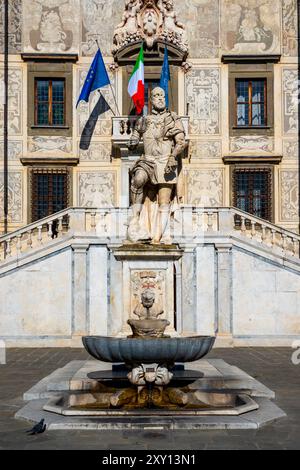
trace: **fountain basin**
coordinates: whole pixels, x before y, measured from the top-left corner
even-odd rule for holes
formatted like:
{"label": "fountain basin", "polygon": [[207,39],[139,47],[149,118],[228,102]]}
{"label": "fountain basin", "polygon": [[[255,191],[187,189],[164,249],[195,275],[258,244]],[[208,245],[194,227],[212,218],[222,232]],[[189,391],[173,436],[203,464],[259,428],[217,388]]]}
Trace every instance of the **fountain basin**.
{"label": "fountain basin", "polygon": [[211,350],[215,341],[215,337],[204,336],[165,338],[119,338],[95,336],[82,337],[83,344],[88,353],[97,360],[110,363],[124,363],[129,365],[144,364],[151,364],[156,363],[171,366],[177,363],[194,362],[206,356]]}

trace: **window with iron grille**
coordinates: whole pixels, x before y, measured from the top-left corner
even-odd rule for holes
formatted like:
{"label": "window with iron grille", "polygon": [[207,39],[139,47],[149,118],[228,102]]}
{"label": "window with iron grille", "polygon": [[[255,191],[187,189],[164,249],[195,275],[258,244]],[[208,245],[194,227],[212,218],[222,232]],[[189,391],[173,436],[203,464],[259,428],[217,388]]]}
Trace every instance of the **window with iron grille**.
{"label": "window with iron grille", "polygon": [[65,79],[53,79],[35,78],[35,125],[42,126],[65,126]]}
{"label": "window with iron grille", "polygon": [[40,170],[33,170],[31,174],[31,179],[32,197],[31,201],[32,205],[32,221],[38,220],[60,211],[68,207],[69,203],[69,173],[67,169],[56,170],[42,169]]}
{"label": "window with iron grille", "polygon": [[272,173],[271,169],[239,169],[233,171],[233,202],[234,206],[253,215],[267,220],[272,222]]}
{"label": "window with iron grille", "polygon": [[267,80],[263,78],[264,79],[236,79],[236,127],[258,127],[267,126]]}

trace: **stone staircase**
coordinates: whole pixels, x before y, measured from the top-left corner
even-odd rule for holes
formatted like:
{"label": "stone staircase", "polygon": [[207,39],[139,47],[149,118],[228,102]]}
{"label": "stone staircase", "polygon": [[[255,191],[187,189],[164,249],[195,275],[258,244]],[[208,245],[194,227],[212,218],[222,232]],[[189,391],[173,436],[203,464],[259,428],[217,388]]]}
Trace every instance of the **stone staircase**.
{"label": "stone staircase", "polygon": [[[147,269],[158,270],[176,285],[176,290],[165,287],[167,295],[172,297],[171,319],[177,332],[184,336],[198,334],[211,336],[217,334],[217,346],[292,346],[293,342],[300,339],[300,263],[299,254],[300,236],[242,211],[232,208],[203,208],[183,206],[176,212],[170,223],[170,234],[174,244],[178,244],[183,254],[179,261],[148,260]],[[55,347],[82,346],[81,337],[85,335],[118,335],[127,323],[129,311],[124,302],[132,288],[134,272],[145,269],[146,264],[134,259],[129,263],[115,256],[117,248],[124,243],[131,210],[123,208],[70,208],[33,223],[0,238],[0,338],[10,347]]]}

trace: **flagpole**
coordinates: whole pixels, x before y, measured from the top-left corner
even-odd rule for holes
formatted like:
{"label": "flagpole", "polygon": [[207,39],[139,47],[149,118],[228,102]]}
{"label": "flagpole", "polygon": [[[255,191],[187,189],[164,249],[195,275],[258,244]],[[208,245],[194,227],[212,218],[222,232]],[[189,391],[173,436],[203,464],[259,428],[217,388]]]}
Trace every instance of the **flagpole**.
{"label": "flagpole", "polygon": [[[115,94],[112,86],[110,82],[109,84],[114,100],[116,107],[117,112],[119,116],[121,116],[118,106]],[[95,41],[99,50],[100,50],[100,48],[99,44],[98,39],[95,39]]]}
{"label": "flagpole", "polygon": [[114,99],[118,115],[121,116],[121,114],[119,110],[117,102],[113,88],[111,84],[110,85],[110,86]]}

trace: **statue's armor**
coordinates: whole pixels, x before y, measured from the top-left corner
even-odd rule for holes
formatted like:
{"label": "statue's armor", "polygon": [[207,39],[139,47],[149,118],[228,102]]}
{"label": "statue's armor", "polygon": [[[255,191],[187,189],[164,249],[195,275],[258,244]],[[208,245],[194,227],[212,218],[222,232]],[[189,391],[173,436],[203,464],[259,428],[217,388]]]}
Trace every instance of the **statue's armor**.
{"label": "statue's armor", "polygon": [[[168,160],[172,154],[175,143],[174,137],[178,134],[185,134],[181,120],[177,115],[166,110],[161,113],[153,110],[151,115],[139,119],[136,124],[131,140],[131,142],[138,143],[141,137],[143,137],[144,143],[144,155],[137,161],[132,170],[132,177],[138,170],[143,170],[147,173],[149,180],[153,185],[168,184],[172,185],[177,183],[178,172],[177,169],[170,173],[166,174],[165,172]],[[134,187],[133,182],[132,192],[137,192]]]}

